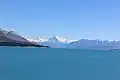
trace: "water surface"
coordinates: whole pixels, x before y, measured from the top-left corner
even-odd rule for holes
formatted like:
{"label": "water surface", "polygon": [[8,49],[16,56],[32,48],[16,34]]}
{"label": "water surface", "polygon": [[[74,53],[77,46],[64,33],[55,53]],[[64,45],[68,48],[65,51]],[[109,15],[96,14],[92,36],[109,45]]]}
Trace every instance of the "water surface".
{"label": "water surface", "polygon": [[120,80],[120,51],[99,51],[85,50],[81,50],[63,49],[57,49],[33,48],[18,48],[2,47],[4,48],[0,48],[0,80]]}

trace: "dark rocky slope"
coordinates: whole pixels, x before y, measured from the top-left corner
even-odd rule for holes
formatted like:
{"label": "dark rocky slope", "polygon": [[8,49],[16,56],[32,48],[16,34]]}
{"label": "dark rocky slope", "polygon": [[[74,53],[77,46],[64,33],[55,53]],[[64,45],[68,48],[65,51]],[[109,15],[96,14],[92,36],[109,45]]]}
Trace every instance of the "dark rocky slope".
{"label": "dark rocky slope", "polygon": [[13,46],[27,47],[44,47],[48,48],[50,46],[46,46],[40,45],[36,43],[31,42],[26,39],[23,37],[17,34],[12,31],[9,32],[5,30],[1,29],[0,30],[0,46],[10,46],[15,47]]}

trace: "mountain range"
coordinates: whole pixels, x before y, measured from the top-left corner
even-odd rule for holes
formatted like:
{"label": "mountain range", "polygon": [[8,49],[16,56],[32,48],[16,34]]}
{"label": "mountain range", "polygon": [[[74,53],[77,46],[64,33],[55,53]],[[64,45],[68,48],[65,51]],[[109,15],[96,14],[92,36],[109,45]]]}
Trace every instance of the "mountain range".
{"label": "mountain range", "polygon": [[30,45],[33,46],[46,47],[51,46],[49,47],[56,48],[67,48],[82,49],[98,50],[115,50],[113,49],[117,50],[115,49],[119,50],[118,49],[120,50],[120,41],[116,41],[104,40],[93,40],[85,39],[75,40],[71,40],[61,37],[56,36],[48,37],[37,37],[33,38],[32,36],[32,38],[26,37],[21,36],[17,34],[13,31],[7,31],[0,28],[0,44],[1,46],[10,45],[16,45],[14,46],[19,45],[26,46]]}
{"label": "mountain range", "polygon": [[91,40],[87,39],[73,40],[69,40],[62,37],[54,36],[46,38],[39,37],[35,38],[27,38],[29,41],[36,42],[42,45],[54,47],[52,48],[70,48],[81,49],[85,49],[100,50],[107,50],[116,49],[120,49],[120,41],[116,41],[104,40]]}

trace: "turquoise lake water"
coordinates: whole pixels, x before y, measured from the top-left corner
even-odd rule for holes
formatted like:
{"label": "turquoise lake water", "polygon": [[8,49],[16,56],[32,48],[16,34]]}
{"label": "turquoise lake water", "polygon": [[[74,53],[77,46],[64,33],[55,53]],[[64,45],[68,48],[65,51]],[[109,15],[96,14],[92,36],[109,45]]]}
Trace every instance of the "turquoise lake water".
{"label": "turquoise lake water", "polygon": [[0,80],[120,80],[120,51],[97,51],[83,50],[57,49],[53,49],[47,48],[49,49],[41,48],[13,48],[3,47],[5,48],[0,48]]}

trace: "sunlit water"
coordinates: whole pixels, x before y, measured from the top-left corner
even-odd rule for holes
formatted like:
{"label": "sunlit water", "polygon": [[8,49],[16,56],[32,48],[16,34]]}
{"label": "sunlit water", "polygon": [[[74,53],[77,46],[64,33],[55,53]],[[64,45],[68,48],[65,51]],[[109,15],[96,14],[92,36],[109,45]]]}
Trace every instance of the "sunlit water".
{"label": "sunlit water", "polygon": [[81,50],[63,49],[57,49],[47,48],[49,49],[41,48],[15,48],[3,47],[5,48],[0,48],[0,80],[120,80],[120,51],[99,51]]}

